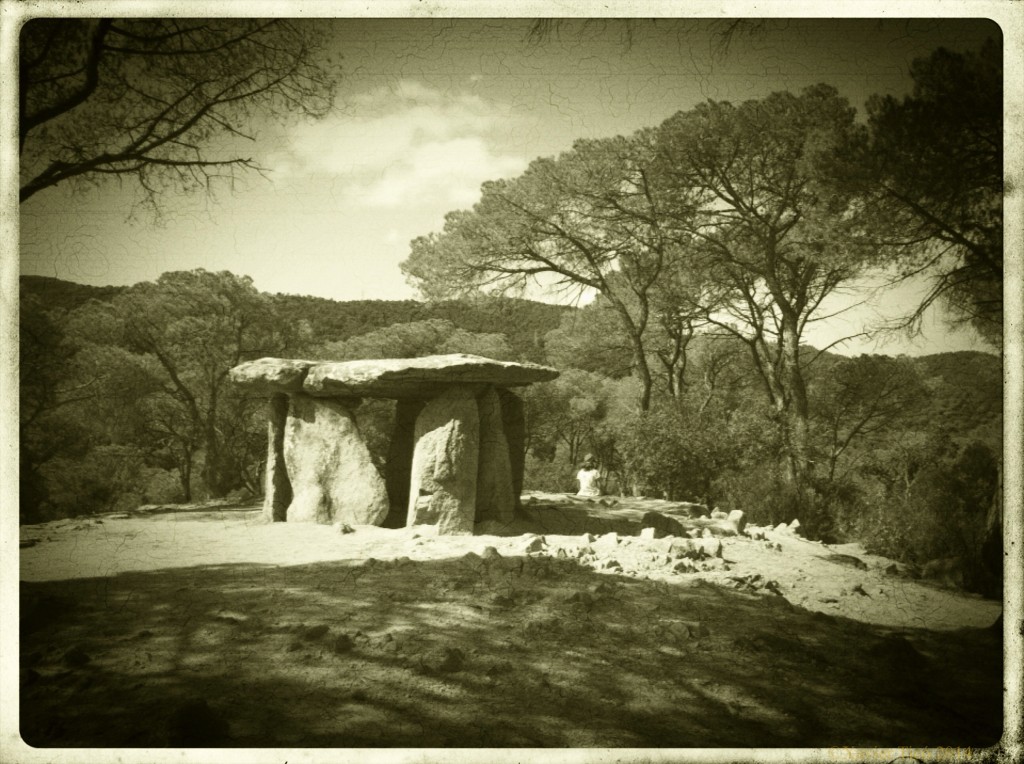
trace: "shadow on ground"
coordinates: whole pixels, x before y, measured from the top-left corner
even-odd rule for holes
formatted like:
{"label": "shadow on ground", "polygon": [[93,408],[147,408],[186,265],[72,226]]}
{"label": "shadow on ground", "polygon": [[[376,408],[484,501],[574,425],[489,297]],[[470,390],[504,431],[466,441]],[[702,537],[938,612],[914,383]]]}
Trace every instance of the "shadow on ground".
{"label": "shadow on ground", "polygon": [[696,581],[671,584],[597,573],[570,560],[536,557],[482,558],[472,554],[441,561],[346,561],[287,567],[243,564],[125,573],[113,577],[22,584],[21,731],[26,742],[37,747],[136,747],[210,745],[254,747],[557,747],[874,746],[990,746],[1001,734],[1001,636],[993,630],[893,632],[792,607],[782,597],[751,595]]}

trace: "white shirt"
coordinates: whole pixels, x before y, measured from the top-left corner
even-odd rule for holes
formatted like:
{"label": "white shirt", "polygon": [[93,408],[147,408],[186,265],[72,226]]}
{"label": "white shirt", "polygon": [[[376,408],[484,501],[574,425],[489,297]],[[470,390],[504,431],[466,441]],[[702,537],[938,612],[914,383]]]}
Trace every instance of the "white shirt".
{"label": "white shirt", "polygon": [[581,469],[576,476],[579,483],[579,490],[577,495],[584,496],[599,496],[600,492],[598,484],[601,473],[596,469]]}

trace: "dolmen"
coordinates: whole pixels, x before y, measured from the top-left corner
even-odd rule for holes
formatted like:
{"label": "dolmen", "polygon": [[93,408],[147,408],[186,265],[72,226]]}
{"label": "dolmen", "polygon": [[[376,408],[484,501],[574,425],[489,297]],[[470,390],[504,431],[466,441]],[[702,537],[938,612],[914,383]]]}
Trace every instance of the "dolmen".
{"label": "dolmen", "polygon": [[[336,362],[265,358],[244,363],[230,370],[232,382],[268,398],[268,453],[265,477],[264,515],[271,521],[366,524],[396,528],[411,525],[436,525],[439,534],[473,533],[475,524],[490,520],[506,522],[513,518],[522,488],[525,451],[523,401],[509,389],[556,378],[559,371],[544,366],[500,361],[473,355],[453,354],[411,358]],[[357,408],[365,397],[396,399],[395,423],[383,477],[378,471],[358,427]]]}

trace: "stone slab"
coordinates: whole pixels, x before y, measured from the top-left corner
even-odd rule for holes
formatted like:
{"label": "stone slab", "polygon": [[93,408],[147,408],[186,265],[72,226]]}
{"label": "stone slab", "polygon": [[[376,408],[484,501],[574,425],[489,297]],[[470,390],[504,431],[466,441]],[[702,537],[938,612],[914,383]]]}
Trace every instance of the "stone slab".
{"label": "stone slab", "polygon": [[318,397],[379,397],[401,399],[427,399],[435,397],[452,385],[492,385],[499,388],[521,386],[556,378],[560,372],[552,368],[535,364],[500,361],[468,354],[449,354],[407,359],[383,359],[334,362],[319,362],[266,358],[242,364],[232,370],[231,377],[237,384],[249,386],[265,392],[301,392]]}

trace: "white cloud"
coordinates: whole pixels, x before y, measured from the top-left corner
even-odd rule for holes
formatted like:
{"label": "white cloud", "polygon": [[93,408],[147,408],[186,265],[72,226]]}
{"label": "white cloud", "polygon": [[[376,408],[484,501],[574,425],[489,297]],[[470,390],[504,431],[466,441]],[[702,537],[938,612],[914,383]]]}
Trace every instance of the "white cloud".
{"label": "white cloud", "polygon": [[292,133],[290,150],[274,158],[275,170],[294,176],[304,174],[328,174],[342,178],[341,187],[351,199],[373,207],[392,208],[409,204],[426,197],[449,206],[469,206],[477,199],[481,182],[517,173],[527,166],[524,158],[501,152],[497,145],[501,128],[507,128],[507,114],[497,105],[467,93],[444,93],[413,81],[402,81],[393,87],[383,88],[351,98],[349,112],[314,124],[298,126]]}

